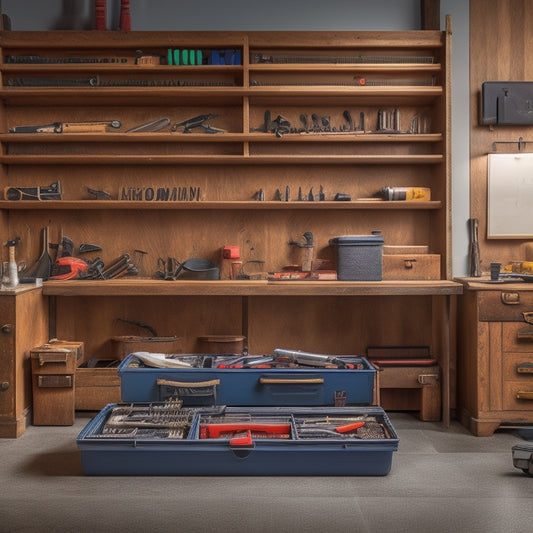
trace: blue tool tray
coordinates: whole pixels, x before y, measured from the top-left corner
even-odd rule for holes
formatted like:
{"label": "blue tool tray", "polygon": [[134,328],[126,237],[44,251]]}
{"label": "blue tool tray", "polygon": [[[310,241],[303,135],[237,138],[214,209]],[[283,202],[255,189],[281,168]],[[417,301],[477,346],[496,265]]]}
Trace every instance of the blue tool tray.
{"label": "blue tool tray", "polygon": [[386,414],[380,407],[312,407],[181,407],[179,401],[147,403],[108,404],[77,436],[77,445],[81,453],[83,470],[88,475],[270,475],[385,476],[391,471],[392,455],[398,448],[399,439]]}
{"label": "blue tool tray", "polygon": [[[269,369],[263,368],[218,368],[219,364],[231,363],[235,356],[198,354],[185,354],[173,357],[195,365],[190,368],[155,368],[147,366],[133,353],[123,360],[117,371],[121,379],[121,398],[123,402],[146,402],[163,401],[169,398],[180,398],[185,405],[276,406],[325,406],[372,405],[376,370],[363,356],[335,356],[349,368],[282,368]],[[260,356],[248,356],[250,360],[256,361]],[[209,360],[209,368],[202,367]]]}

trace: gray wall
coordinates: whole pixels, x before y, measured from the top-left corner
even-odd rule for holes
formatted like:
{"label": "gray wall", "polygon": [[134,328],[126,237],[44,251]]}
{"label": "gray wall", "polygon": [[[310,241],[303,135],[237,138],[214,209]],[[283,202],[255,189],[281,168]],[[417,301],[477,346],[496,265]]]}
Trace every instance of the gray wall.
{"label": "gray wall", "polygon": [[[131,0],[132,30],[373,30],[405,30],[420,29],[420,0],[178,0]],[[452,138],[453,274],[459,276],[468,274],[468,240],[467,221],[469,214],[469,3],[465,0],[441,0],[441,28],[445,27],[445,15],[451,14],[453,21],[452,96]],[[11,18],[13,30],[53,30],[66,29],[81,30],[94,28],[94,4],[92,0],[1,0],[2,11]],[[116,29],[118,24],[120,0],[107,0],[108,29]]]}

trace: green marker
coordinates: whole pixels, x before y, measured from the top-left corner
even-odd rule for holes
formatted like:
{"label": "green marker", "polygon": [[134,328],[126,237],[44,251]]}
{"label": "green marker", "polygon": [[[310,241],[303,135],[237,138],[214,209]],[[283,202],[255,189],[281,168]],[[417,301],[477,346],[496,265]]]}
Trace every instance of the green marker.
{"label": "green marker", "polygon": [[179,49],[175,49],[174,52],[174,64],[176,65],[180,65],[180,51]]}
{"label": "green marker", "polygon": [[168,65],[172,65],[173,64],[172,51],[171,49],[168,49],[167,54],[167,63]]}

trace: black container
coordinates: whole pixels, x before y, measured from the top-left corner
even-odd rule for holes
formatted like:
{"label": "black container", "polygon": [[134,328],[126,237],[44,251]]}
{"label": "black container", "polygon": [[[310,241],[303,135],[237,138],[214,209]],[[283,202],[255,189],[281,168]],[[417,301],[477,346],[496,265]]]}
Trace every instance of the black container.
{"label": "black container", "polygon": [[382,263],[383,245],[384,241],[381,232],[376,231],[371,235],[364,235],[342,236],[330,239],[329,244],[334,245],[338,247],[338,279],[342,281],[382,281]]}

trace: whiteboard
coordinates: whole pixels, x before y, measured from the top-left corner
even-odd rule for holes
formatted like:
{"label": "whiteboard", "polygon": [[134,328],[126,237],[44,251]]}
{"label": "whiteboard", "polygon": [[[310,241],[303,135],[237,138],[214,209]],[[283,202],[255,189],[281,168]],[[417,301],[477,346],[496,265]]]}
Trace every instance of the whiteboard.
{"label": "whiteboard", "polygon": [[488,154],[488,202],[487,211],[488,215],[487,230],[487,237],[491,239],[504,238],[510,239],[533,238],[533,153],[526,154]]}

